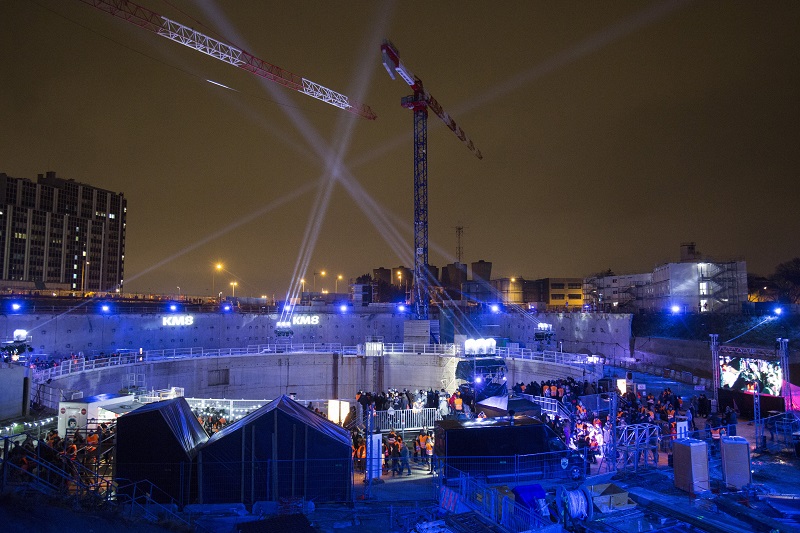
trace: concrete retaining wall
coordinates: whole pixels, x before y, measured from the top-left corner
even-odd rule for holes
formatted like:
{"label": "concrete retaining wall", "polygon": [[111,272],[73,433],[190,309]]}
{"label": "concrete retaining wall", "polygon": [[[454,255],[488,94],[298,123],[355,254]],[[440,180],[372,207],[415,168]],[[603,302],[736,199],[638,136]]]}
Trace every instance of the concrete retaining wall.
{"label": "concrete retaining wall", "polygon": [[[135,373],[143,374],[146,388],[158,390],[174,386],[183,387],[186,397],[226,398],[231,399],[272,399],[282,394],[296,393],[299,399],[353,398],[358,390],[411,389],[446,389],[451,393],[457,385],[454,376],[457,358],[432,355],[390,355],[382,357],[343,357],[338,354],[320,353],[316,354],[262,354],[243,356],[198,358],[156,362],[130,366],[104,368],[60,378],[52,384],[58,388],[83,391],[85,396],[118,392],[126,381],[126,374]],[[581,379],[585,376],[582,369],[549,363],[508,359],[509,383],[537,381],[562,378],[569,376]],[[381,375],[383,382],[375,382]]]}
{"label": "concrete retaining wall", "polygon": [[[251,345],[285,342],[286,338],[276,337],[275,330],[278,315],[209,313],[191,315],[191,325],[164,325],[164,318],[190,315],[171,314],[116,315],[82,314],[50,315],[0,315],[0,334],[9,339],[16,329],[25,329],[31,337],[35,352],[59,356],[82,352],[87,354],[110,353],[120,349],[137,350],[156,350],[201,347],[208,349],[245,347]],[[352,346],[363,342],[367,336],[382,336],[387,343],[403,342],[403,324],[408,314],[375,313],[369,314],[321,314],[303,313],[317,317],[318,323],[291,326],[294,334],[291,342],[297,344],[326,342]]]}

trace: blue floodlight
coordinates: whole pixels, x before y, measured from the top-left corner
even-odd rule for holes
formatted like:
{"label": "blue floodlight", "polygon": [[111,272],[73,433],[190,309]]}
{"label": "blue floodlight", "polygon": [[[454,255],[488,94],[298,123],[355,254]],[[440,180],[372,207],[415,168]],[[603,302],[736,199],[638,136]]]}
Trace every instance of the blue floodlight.
{"label": "blue floodlight", "polygon": [[406,310],[406,306],[402,304],[401,303],[398,307],[398,311],[401,312],[405,312]]}
{"label": "blue floodlight", "polygon": [[341,304],[339,308],[340,312],[342,312],[343,313],[347,311],[347,305],[345,304]]}
{"label": "blue floodlight", "polygon": [[776,307],[774,310],[774,314],[779,316],[780,315],[781,315],[783,311],[781,307]]}
{"label": "blue floodlight", "polygon": [[106,313],[110,312],[110,306],[107,304],[103,304],[101,307],[101,311],[104,313]]}
{"label": "blue floodlight", "polygon": [[482,378],[480,376],[476,376],[475,381],[476,383],[480,383],[482,382]]}
{"label": "blue floodlight", "polygon": [[493,313],[499,313],[500,308],[498,304],[492,304],[490,308]]}
{"label": "blue floodlight", "polygon": [[169,307],[170,311],[171,311],[175,312],[178,309],[176,304],[171,304]]}
{"label": "blue floodlight", "polygon": [[677,314],[681,311],[680,306],[677,305],[673,305],[671,308],[672,313],[675,314]]}
{"label": "blue floodlight", "polygon": [[232,306],[231,305],[226,303],[222,307],[222,311],[225,312],[230,312],[232,308]]}
{"label": "blue floodlight", "polygon": [[12,312],[13,311],[19,311],[22,307],[22,305],[21,304],[17,302],[13,302],[11,305]]}

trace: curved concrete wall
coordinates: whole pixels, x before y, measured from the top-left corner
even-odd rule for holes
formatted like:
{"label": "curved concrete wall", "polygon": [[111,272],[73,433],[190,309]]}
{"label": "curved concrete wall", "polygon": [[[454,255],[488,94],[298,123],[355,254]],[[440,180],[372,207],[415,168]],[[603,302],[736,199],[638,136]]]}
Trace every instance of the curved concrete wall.
{"label": "curved concrete wall", "polygon": [[[300,354],[294,353],[176,360],[100,370],[58,379],[58,388],[84,391],[85,395],[120,391],[129,373],[142,373],[148,389],[163,389],[173,386],[183,387],[188,397],[271,399],[281,394],[296,393],[302,399],[351,398],[359,390],[455,388],[453,359],[430,355],[388,355],[380,358],[348,357],[332,353]],[[192,314],[190,324],[186,314],[101,315],[97,314],[40,314],[0,315],[0,333],[9,339],[17,328],[27,330],[36,353],[56,355],[110,353],[118,349],[155,350],[190,348],[241,348],[250,345],[286,342],[274,334],[278,316],[266,314]],[[556,349],[560,342],[565,352],[586,350],[613,358],[617,354],[624,357],[630,344],[630,315],[567,313],[503,313],[470,316],[470,332],[449,326],[455,334],[494,336],[530,348]],[[406,314],[352,309],[346,314],[317,312],[310,308],[294,314],[303,317],[316,316],[315,323],[294,324],[292,343],[338,343],[347,346],[363,343],[368,336],[380,336],[388,343],[402,343]],[[568,377],[583,378],[583,370],[553,364],[508,360],[510,383]],[[542,345],[534,339],[539,322],[552,323],[555,336],[550,345]]]}

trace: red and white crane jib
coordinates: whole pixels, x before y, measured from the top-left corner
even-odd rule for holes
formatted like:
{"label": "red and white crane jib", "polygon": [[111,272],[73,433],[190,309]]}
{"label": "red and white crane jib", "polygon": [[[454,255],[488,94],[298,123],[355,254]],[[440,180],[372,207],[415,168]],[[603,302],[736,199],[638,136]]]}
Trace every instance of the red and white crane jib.
{"label": "red and white crane jib", "polygon": [[334,106],[373,121],[376,116],[369,106],[350,101],[347,96],[264,61],[241,49],[213,38],[127,0],[81,0],[81,1],[109,14],[125,20],[159,35],[237,67]]}
{"label": "red and white crane jib", "polygon": [[399,57],[399,53],[394,45],[388,39],[383,42],[381,48],[384,66],[392,79],[395,80],[395,72],[410,86],[420,98],[455,134],[479,159],[482,159],[482,154],[475,146],[473,142],[467,137],[462,128],[455,123],[455,122],[432,95],[423,87],[422,81],[411,72],[401,61]]}

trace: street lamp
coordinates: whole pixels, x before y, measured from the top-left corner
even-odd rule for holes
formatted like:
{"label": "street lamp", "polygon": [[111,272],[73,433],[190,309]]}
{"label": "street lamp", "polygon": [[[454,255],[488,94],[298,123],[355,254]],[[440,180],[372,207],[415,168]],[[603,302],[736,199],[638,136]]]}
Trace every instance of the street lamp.
{"label": "street lamp", "polygon": [[217,263],[215,266],[214,270],[212,270],[212,295],[214,294],[215,290],[215,277],[216,271],[220,271],[223,269],[223,265],[221,263]]}
{"label": "street lamp", "polygon": [[304,294],[305,292],[305,279],[303,278],[302,277],[300,281],[301,283],[301,296],[303,292]]}
{"label": "street lamp", "polygon": [[326,273],[323,269],[323,271],[313,273],[313,291],[316,292],[316,277],[318,273],[321,277],[323,277],[327,274]]}
{"label": "street lamp", "polygon": [[88,273],[87,271],[90,263],[89,261],[85,259],[81,276],[81,291],[85,296],[86,286],[86,277]]}
{"label": "street lamp", "polygon": [[235,290],[238,283],[234,281],[235,282],[230,282],[230,284],[232,288],[232,297],[235,298]]}
{"label": "street lamp", "polygon": [[[399,289],[403,289],[403,274],[402,270],[398,270],[397,274],[398,280],[398,287]],[[408,295],[407,278],[405,288],[403,292],[405,301],[408,301]]]}
{"label": "street lamp", "polygon": [[341,274],[337,276],[335,282],[335,289],[334,293],[338,293],[338,282],[343,279],[343,276]]}

